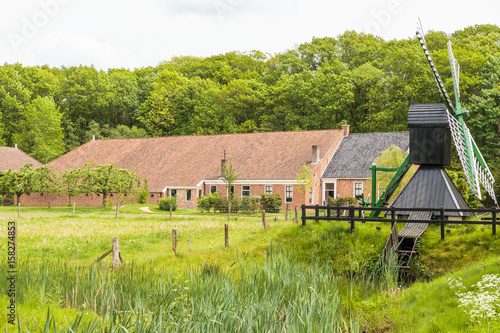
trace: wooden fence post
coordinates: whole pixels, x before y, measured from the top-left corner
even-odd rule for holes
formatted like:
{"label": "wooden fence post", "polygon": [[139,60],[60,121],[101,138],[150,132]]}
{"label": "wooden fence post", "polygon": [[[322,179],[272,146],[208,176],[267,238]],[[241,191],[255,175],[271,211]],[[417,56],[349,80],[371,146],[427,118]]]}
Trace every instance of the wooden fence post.
{"label": "wooden fence post", "polygon": [[116,237],[114,239],[113,237],[112,248],[112,265],[113,269],[118,267],[119,263],[120,254],[119,253],[119,239],[120,238]]}
{"label": "wooden fence post", "polygon": [[289,203],[287,203],[286,206],[285,216],[285,220],[288,220],[288,215],[289,207]]}
{"label": "wooden fence post", "polygon": [[172,203],[170,200],[170,222],[172,222]]}
{"label": "wooden fence post", "polygon": [[496,225],[497,221],[496,208],[494,208],[492,214],[492,235],[496,235]]}
{"label": "wooden fence post", "polygon": [[294,223],[298,223],[298,214],[297,207],[295,204],[294,210],[295,214],[294,219]]}
{"label": "wooden fence post", "polygon": [[301,206],[301,212],[302,226],[305,227],[306,225],[306,209],[304,204],[302,205]]}
{"label": "wooden fence post", "polygon": [[[319,216],[319,205],[315,205],[315,216],[317,219]],[[320,220],[316,219],[315,222],[320,222],[318,221]]]}
{"label": "wooden fence post", "polygon": [[116,206],[115,219],[118,219],[118,214],[119,206],[119,202],[117,202]]}
{"label": "wooden fence post", "polygon": [[354,219],[355,215],[354,206],[349,206],[349,215],[351,227],[351,232],[354,232],[355,228],[355,223]]}
{"label": "wooden fence post", "polygon": [[178,230],[177,228],[173,228],[172,231],[172,238],[173,236],[172,243],[172,249],[174,253],[176,253],[178,237]]}
{"label": "wooden fence post", "polygon": [[20,202],[18,202],[18,218],[20,218]]}
{"label": "wooden fence post", "polygon": [[444,215],[444,207],[442,206],[440,207],[440,211],[441,229],[441,240],[444,240],[445,238],[445,232]]}
{"label": "wooden fence post", "polygon": [[228,223],[226,223],[224,224],[225,232],[225,247],[228,248],[229,246],[229,238],[228,227]]}
{"label": "wooden fence post", "polygon": [[76,202],[73,202],[73,219],[75,216],[75,208]]}
{"label": "wooden fence post", "polygon": [[392,231],[392,227],[393,229],[395,222],[396,224],[395,211],[394,207],[392,207],[390,208],[391,212],[391,229]]}
{"label": "wooden fence post", "polygon": [[265,210],[262,210],[262,222],[263,230],[266,231],[266,215]]}
{"label": "wooden fence post", "polygon": [[[327,216],[327,209],[323,209],[324,216]],[[326,206],[326,201],[323,201],[323,206]]]}

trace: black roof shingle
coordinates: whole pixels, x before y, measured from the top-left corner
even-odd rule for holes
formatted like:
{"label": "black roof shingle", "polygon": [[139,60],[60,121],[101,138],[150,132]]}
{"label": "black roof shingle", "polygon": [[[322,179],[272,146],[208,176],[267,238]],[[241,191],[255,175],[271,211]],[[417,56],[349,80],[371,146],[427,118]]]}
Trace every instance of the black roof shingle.
{"label": "black roof shingle", "polygon": [[324,178],[367,178],[371,177],[371,173],[369,169],[373,162],[381,153],[392,145],[396,145],[404,152],[408,151],[409,145],[409,132],[380,132],[378,133],[351,133],[346,137],[343,138],[337,150],[329,163],[322,176]]}

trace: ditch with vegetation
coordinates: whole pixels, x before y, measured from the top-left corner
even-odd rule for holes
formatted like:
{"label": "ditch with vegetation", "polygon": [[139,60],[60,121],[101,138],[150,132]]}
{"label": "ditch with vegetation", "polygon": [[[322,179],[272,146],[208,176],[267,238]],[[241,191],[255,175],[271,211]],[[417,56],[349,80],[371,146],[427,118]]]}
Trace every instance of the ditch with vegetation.
{"label": "ditch with vegetation", "polygon": [[[177,208],[171,222],[169,213],[153,205],[148,206],[152,213],[140,210],[144,205],[122,206],[117,219],[113,207],[77,207],[73,218],[72,207],[43,208],[21,207],[20,218],[16,207],[0,207],[1,234],[7,236],[7,222],[15,220],[18,227],[18,260],[16,282],[17,325],[8,324],[5,315],[9,300],[7,279],[0,279],[0,324],[9,332],[264,332],[499,332],[500,241],[488,227],[450,225],[446,240],[440,240],[439,227],[430,226],[420,241],[420,254],[410,275],[399,275],[395,263],[382,263],[380,255],[390,232],[390,224],[358,223],[353,234],[347,222],[308,223],[305,228],[293,222],[292,215],[286,220],[283,212],[266,215],[266,230],[263,230],[261,213],[249,214],[225,214]],[[116,269],[111,269],[111,255],[95,265],[94,260],[111,248],[113,237],[119,237],[120,249],[124,262]],[[176,254],[172,250],[172,228],[179,230]],[[229,224],[229,248],[224,247],[224,223]],[[7,273],[7,261],[2,259],[0,269],[4,277]],[[7,253],[7,244],[2,240],[0,250]]]}

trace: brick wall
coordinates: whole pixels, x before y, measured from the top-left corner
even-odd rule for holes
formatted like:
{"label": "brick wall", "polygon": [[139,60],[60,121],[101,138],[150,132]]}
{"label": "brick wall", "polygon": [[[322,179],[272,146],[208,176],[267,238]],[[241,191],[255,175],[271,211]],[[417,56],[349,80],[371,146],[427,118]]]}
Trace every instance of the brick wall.
{"label": "brick wall", "polygon": [[[101,206],[104,198],[100,195],[84,194],[79,197],[72,197],[70,202],[67,194],[56,195],[50,195],[50,202],[51,206],[67,206],[76,203],[77,206]],[[48,194],[32,193],[29,195],[22,195],[20,199],[21,204],[27,206],[48,206]],[[157,204],[162,193],[158,192],[151,192],[148,201],[149,204]],[[126,198],[122,204],[126,204],[137,203],[136,198],[130,197],[131,198]],[[115,206],[118,198],[115,193],[114,194],[110,194],[109,198]]]}

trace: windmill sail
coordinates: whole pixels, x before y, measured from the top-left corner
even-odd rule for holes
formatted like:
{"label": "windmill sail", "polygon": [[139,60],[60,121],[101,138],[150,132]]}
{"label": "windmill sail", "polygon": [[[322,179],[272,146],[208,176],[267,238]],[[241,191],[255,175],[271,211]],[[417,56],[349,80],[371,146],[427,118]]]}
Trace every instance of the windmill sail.
{"label": "windmill sail", "polygon": [[[448,42],[448,50],[453,81],[453,85],[455,96],[456,106],[454,107],[441,79],[428,50],[420,20],[419,21],[416,34],[432,70],[435,81],[448,109],[447,114],[453,139],[469,186],[473,195],[481,200],[481,186],[483,186],[494,201],[496,205],[498,205],[493,187],[495,181],[482,155],[470,134],[469,130],[465,124],[464,119],[468,112],[460,103],[459,78],[459,73],[460,67],[453,54],[452,50],[451,41]],[[452,111],[453,115],[449,112]]]}
{"label": "windmill sail", "polygon": [[447,107],[452,110],[454,109],[450,98],[445,89],[444,85],[432,59],[428,50],[424,35],[422,26],[419,19],[419,23],[417,25],[417,30],[416,34],[419,41],[423,49],[427,59],[431,67],[433,75],[439,90],[445,101]]}

